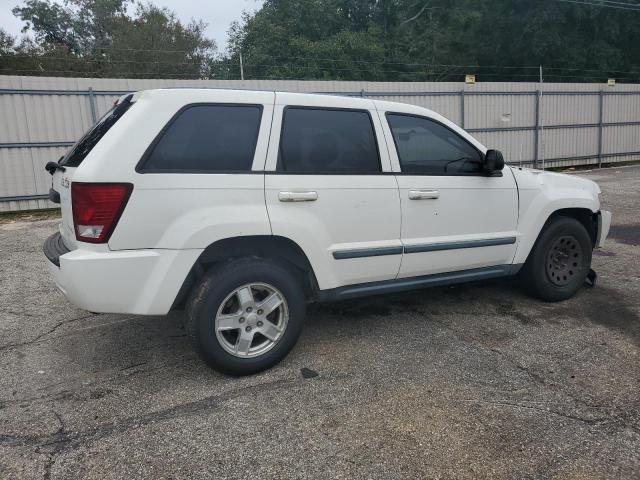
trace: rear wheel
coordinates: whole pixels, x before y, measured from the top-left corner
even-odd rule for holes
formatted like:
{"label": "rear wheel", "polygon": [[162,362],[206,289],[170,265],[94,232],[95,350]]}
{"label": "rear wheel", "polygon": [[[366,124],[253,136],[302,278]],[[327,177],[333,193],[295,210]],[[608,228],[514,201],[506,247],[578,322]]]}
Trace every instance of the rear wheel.
{"label": "rear wheel", "polygon": [[233,375],[245,375],[255,373],[275,365],[293,348],[301,331],[305,312],[305,299],[297,278],[292,272],[272,261],[257,259],[240,259],[213,269],[206,274],[192,293],[187,306],[188,330],[194,347],[206,363],[218,371]]}
{"label": "rear wheel", "polygon": [[520,274],[526,288],[534,295],[546,301],[558,301],[570,298],[581,288],[590,269],[593,246],[588,232],[580,222],[573,218],[558,216],[547,223],[536,242]]}

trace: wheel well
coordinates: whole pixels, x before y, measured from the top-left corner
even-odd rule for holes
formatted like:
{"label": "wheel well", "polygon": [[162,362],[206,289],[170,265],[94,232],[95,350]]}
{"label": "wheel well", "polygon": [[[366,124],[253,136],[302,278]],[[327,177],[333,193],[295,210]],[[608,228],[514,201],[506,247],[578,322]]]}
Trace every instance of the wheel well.
{"label": "wheel well", "polygon": [[285,237],[266,235],[262,236],[245,236],[222,239],[208,246],[198,258],[185,279],[173,303],[172,310],[183,308],[190,291],[208,270],[214,266],[240,258],[247,257],[252,257],[277,261],[298,276],[305,291],[305,295],[310,299],[318,289],[317,282],[313,269],[305,253],[295,242]]}
{"label": "wheel well", "polygon": [[555,211],[551,214],[545,225],[555,217],[562,216],[576,219],[585,227],[592,241],[592,246],[596,245],[597,233],[597,227],[598,223],[597,218],[597,214],[593,213],[591,210],[583,208],[566,208]]}

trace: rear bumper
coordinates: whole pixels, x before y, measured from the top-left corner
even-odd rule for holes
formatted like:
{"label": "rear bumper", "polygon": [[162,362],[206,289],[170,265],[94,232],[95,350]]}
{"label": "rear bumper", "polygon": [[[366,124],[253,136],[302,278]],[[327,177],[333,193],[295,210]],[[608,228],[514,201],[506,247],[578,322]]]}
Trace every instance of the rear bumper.
{"label": "rear bumper", "polygon": [[61,266],[60,265],[59,260],[60,256],[70,252],[64,243],[62,237],[60,233],[56,233],[47,238],[43,246],[43,251],[45,255],[50,262],[57,267]]}
{"label": "rear bumper", "polygon": [[79,307],[93,312],[141,314],[146,315],[162,315],[168,313],[186,276],[202,251],[198,249],[180,250],[147,249],[143,250],[101,251],[85,250],[81,248],[69,252],[60,238],[60,234],[56,233],[45,241],[43,250],[48,260],[49,270],[58,286],[72,303]]}
{"label": "rear bumper", "polygon": [[611,223],[612,215],[609,211],[602,210],[598,212],[598,222],[597,229],[596,248],[602,248],[605,240],[609,232]]}

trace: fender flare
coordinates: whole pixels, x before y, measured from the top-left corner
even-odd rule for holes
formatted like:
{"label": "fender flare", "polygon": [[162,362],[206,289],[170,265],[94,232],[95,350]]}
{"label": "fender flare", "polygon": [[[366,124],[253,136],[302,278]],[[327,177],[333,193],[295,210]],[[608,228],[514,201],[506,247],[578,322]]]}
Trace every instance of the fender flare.
{"label": "fender flare", "polygon": [[229,237],[217,240],[205,248],[196,260],[176,296],[171,309],[177,309],[183,306],[191,290],[208,269],[220,263],[244,257],[268,258],[284,263],[287,267],[295,269],[301,276],[305,293],[309,297],[314,297],[319,289],[312,264],[307,256],[300,246],[288,237],[272,235],[252,235],[248,236]]}

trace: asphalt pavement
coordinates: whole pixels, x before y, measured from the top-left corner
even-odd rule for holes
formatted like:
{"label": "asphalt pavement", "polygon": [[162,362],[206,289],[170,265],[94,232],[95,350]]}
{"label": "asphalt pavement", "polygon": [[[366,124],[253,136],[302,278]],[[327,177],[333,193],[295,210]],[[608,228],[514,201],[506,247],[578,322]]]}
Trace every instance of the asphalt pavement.
{"label": "asphalt pavement", "polygon": [[0,478],[89,479],[99,478],[336,479],[479,478],[640,478],[640,166],[579,173],[600,183],[605,207],[615,214],[609,240],[592,261],[600,280],[595,288],[585,287],[574,299],[556,304],[542,303],[523,294],[511,279],[488,281],[309,307],[305,331],[295,349],[281,364],[263,374],[237,379],[211,372],[191,351],[180,312],[161,318],[88,313],[72,306],[53,284],[40,248],[45,238],[55,231],[57,220],[4,220],[0,225]]}

